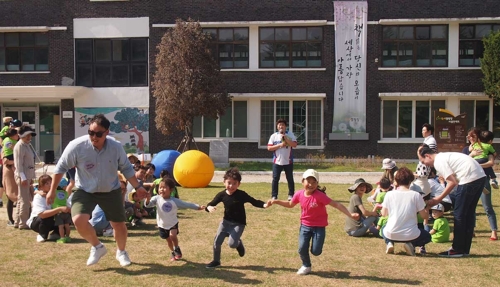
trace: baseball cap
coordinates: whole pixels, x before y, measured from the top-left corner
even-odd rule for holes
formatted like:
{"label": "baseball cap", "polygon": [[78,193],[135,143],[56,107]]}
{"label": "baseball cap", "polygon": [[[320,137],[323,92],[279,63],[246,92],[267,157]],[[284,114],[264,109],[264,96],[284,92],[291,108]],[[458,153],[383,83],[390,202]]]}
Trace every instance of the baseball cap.
{"label": "baseball cap", "polygon": [[309,169],[305,171],[302,178],[305,179],[307,179],[309,177],[314,177],[319,183],[319,173],[313,169]]}
{"label": "baseball cap", "polygon": [[435,210],[444,211],[444,206],[442,204],[438,204],[436,205],[431,207],[431,210]]}

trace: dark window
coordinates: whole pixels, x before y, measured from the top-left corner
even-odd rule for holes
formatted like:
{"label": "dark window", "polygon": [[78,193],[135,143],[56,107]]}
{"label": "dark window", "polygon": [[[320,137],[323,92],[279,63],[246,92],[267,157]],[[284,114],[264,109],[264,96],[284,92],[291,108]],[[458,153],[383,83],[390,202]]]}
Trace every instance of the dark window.
{"label": "dark window", "polygon": [[115,87],[138,86],[148,86],[148,40],[145,38],[134,38],[132,39],[76,39],[75,44],[76,78],[77,85],[92,87]]}
{"label": "dark window", "polygon": [[259,29],[259,64],[260,68],[301,68],[322,67],[323,27],[286,27],[266,28],[268,27]]}
{"label": "dark window", "polygon": [[221,69],[248,68],[249,66],[249,33],[248,28],[208,28],[202,30],[211,36],[212,42],[211,48],[214,57],[219,64]]}
{"label": "dark window", "polygon": [[48,37],[47,33],[0,33],[0,71],[48,71]]}
{"label": "dark window", "polygon": [[482,39],[493,31],[497,31],[500,30],[500,24],[465,24],[459,26],[459,66],[466,67],[476,67],[480,66],[480,58],[482,58],[484,50]]}
{"label": "dark window", "polygon": [[382,37],[383,41],[382,48],[382,67],[444,67],[448,66],[448,25],[429,25],[423,26],[383,26],[382,31]]}

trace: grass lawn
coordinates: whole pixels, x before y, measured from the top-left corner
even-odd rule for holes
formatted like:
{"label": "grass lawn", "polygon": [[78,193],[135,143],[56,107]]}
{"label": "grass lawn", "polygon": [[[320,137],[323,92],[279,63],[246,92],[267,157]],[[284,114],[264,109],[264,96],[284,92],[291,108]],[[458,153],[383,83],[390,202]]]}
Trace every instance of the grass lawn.
{"label": "grass lawn", "polygon": [[[154,219],[146,219],[147,226],[130,228],[127,249],[133,262],[131,266],[122,269],[114,258],[116,245],[111,238],[102,238],[102,242],[108,247],[108,253],[97,265],[90,267],[85,266],[90,247],[73,228],[72,233],[73,242],[68,244],[57,244],[53,242],[35,243],[36,233],[28,230],[19,230],[6,227],[5,207],[0,209],[1,224],[0,229],[0,286],[208,286],[260,285],[265,286],[397,286],[409,285],[432,286],[497,286],[500,276],[498,264],[500,255],[500,241],[490,241],[488,223],[482,207],[478,207],[477,226],[470,257],[453,259],[436,257],[437,253],[448,249],[450,244],[427,244],[427,256],[410,257],[406,255],[401,244],[396,244],[396,255],[386,255],[384,240],[372,237],[360,238],[349,238],[343,230],[344,214],[328,206],[329,222],[323,254],[318,257],[312,256],[312,274],[298,277],[295,273],[302,264],[297,253],[300,206],[290,209],[279,206],[273,206],[266,210],[253,207],[247,203],[246,207],[248,224],[242,237],[246,248],[246,255],[241,259],[235,249],[229,249],[226,241],[222,248],[222,266],[214,270],[205,269],[205,265],[212,260],[212,242],[223,213],[223,206],[219,205],[215,213],[209,214],[204,211],[182,210],[179,216],[180,244],[184,258],[175,262],[169,262],[170,254],[165,241],[159,238]],[[217,192],[223,189],[222,183],[201,189],[179,189],[181,199],[201,204],[209,202]],[[270,183],[244,183],[239,187],[259,199],[268,199],[270,195]],[[347,191],[348,185],[327,184],[327,195],[346,205],[350,195]],[[493,190],[494,205],[498,213],[500,201],[498,191]],[[286,190],[285,184],[281,184],[280,191]]]}
{"label": "grass lawn", "polygon": [[[332,162],[317,161],[299,162],[294,162],[294,171],[304,171],[311,168],[321,172],[382,172],[381,168],[382,164],[381,165],[382,160],[378,161],[364,160],[354,161],[343,159],[339,160],[336,160]],[[237,166],[242,171],[272,171],[272,162],[230,162],[230,167]],[[411,170],[416,170],[417,164],[416,162],[401,162],[399,163],[396,161],[399,167],[405,166]],[[221,171],[227,169],[221,168],[215,168]]]}

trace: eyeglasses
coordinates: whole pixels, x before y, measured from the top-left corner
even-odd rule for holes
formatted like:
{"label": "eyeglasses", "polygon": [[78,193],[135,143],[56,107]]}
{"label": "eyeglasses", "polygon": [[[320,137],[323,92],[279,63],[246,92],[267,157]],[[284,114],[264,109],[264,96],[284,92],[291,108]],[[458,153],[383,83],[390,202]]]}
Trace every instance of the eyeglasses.
{"label": "eyeglasses", "polygon": [[103,136],[106,131],[104,131],[96,132],[89,129],[88,132],[89,135],[91,136],[95,136],[99,138],[101,138]]}

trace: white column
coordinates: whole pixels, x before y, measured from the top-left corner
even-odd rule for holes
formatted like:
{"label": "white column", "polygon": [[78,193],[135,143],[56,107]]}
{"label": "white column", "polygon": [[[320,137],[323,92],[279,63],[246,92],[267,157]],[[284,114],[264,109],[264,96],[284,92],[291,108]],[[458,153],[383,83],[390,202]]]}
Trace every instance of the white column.
{"label": "white column", "polygon": [[459,66],[459,23],[455,22],[453,22],[449,24],[449,31],[448,52],[448,66],[451,68],[458,68]]}

